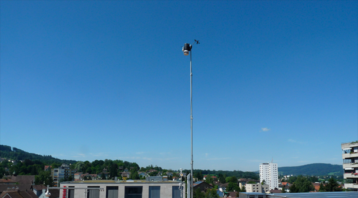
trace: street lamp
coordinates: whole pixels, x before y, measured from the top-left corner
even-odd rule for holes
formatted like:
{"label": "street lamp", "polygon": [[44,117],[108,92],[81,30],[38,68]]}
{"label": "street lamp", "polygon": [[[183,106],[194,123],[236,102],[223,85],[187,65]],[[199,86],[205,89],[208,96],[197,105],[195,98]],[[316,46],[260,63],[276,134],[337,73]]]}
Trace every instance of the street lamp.
{"label": "street lamp", "polygon": [[[190,113],[191,125],[191,175],[190,173],[191,178],[193,178],[193,114],[192,95],[192,81],[193,77],[192,72],[192,53],[191,48],[192,50],[192,45],[188,43],[185,43],[182,49],[183,52],[185,56],[189,55],[190,52],[190,106],[191,110],[190,108],[191,115]],[[190,198],[193,198],[193,179],[190,180],[190,191],[191,195]],[[199,44],[199,42],[198,40],[194,40],[194,43]]]}

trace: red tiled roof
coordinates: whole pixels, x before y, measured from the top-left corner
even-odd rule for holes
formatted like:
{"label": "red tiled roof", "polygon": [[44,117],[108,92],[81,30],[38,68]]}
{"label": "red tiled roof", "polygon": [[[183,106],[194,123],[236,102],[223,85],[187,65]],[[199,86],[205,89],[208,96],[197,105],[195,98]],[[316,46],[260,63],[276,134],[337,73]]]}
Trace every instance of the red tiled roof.
{"label": "red tiled roof", "polygon": [[320,184],[318,183],[312,183],[316,191],[319,191],[320,189]]}
{"label": "red tiled roof", "polygon": [[9,195],[5,197],[15,198],[37,198],[37,197],[34,193],[33,191],[29,190],[22,190],[24,191],[16,190],[7,190],[9,191],[4,191],[0,196],[0,197],[4,197],[6,196],[4,195]]}
{"label": "red tiled roof", "polygon": [[10,179],[0,179],[0,183],[14,183],[17,181]]}

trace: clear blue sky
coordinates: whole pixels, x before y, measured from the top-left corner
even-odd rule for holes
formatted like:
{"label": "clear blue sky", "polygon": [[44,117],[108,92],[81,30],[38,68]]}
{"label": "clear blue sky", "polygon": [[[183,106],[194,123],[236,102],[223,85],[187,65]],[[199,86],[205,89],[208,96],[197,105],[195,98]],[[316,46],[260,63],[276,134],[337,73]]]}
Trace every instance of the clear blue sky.
{"label": "clear blue sky", "polygon": [[325,163],[342,164],[340,143],[358,140],[358,88],[358,1],[332,1],[153,1],[1,1],[1,126],[0,143],[35,153],[76,160],[119,159],[136,162],[141,166],[154,165],[175,169],[190,167],[190,114],[189,85],[189,57],[182,54],[181,46],[198,38],[202,44],[193,47],[194,99],[194,168],[222,170],[258,170],[260,163],[273,160],[280,166],[293,166],[311,163]]}

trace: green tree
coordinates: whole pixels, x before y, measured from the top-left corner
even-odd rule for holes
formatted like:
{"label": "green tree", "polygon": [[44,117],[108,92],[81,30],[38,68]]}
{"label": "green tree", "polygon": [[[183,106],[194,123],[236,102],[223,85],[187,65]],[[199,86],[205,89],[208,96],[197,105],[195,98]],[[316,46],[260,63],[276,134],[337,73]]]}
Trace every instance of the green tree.
{"label": "green tree", "polygon": [[206,183],[213,185],[214,183],[214,179],[209,175],[208,174],[205,180]]}
{"label": "green tree", "polygon": [[290,188],[290,192],[308,192],[312,190],[314,190],[314,188],[311,182],[307,178],[302,176],[298,176],[296,180]]}
{"label": "green tree", "polygon": [[290,193],[294,193],[299,192],[298,188],[296,187],[295,183],[291,185],[289,189],[290,189]]}
{"label": "green tree", "polygon": [[205,198],[219,198],[219,194],[218,196],[216,189],[208,189],[205,194]]}
{"label": "green tree", "polygon": [[204,193],[199,190],[201,189],[197,189],[195,190],[194,190],[193,194],[194,198],[205,198],[205,194]]}
{"label": "green tree", "polygon": [[203,178],[203,176],[202,171],[199,171],[197,175],[198,180],[202,180]]}
{"label": "green tree", "polygon": [[60,167],[62,165],[59,163],[52,163],[51,165],[52,169]]}
{"label": "green tree", "polygon": [[79,172],[82,172],[82,168],[84,165],[84,163],[80,161],[78,162],[74,165],[76,170]]}
{"label": "green tree", "polygon": [[40,174],[35,176],[35,184],[37,185],[42,184],[51,186],[55,185],[53,184],[53,180],[49,171],[42,171],[39,173]]}
{"label": "green tree", "polygon": [[131,179],[140,179],[139,174],[138,176],[138,172],[134,172],[130,175]]}
{"label": "green tree", "polygon": [[223,174],[219,173],[218,178],[220,183],[225,183],[226,182],[225,178]]}
{"label": "green tree", "polygon": [[113,163],[110,168],[110,176],[113,177],[119,176],[117,175],[118,171],[118,165],[114,163]]}
{"label": "green tree", "polygon": [[264,180],[260,183],[263,185],[267,184],[266,183],[266,181]]}
{"label": "green tree", "polygon": [[329,182],[325,185],[324,189],[325,187],[325,191],[342,191],[342,189],[337,182],[332,176],[328,181]]}
{"label": "green tree", "polygon": [[238,181],[238,179],[234,176],[231,177],[230,176],[228,182],[237,183]]}
{"label": "green tree", "polygon": [[320,185],[320,189],[319,190],[320,192],[324,192],[325,190],[325,188],[323,182],[321,182]]}
{"label": "green tree", "polygon": [[286,193],[285,185],[284,187],[283,185],[281,192],[282,193]]}

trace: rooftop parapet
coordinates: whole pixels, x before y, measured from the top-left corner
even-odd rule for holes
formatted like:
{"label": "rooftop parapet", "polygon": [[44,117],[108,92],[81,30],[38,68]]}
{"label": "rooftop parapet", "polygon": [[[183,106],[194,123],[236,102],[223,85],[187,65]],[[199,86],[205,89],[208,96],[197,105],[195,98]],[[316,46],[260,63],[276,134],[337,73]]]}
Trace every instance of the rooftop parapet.
{"label": "rooftop parapet", "polygon": [[356,142],[342,143],[341,145],[342,150],[343,149],[347,148],[358,147],[358,141],[354,141]]}

